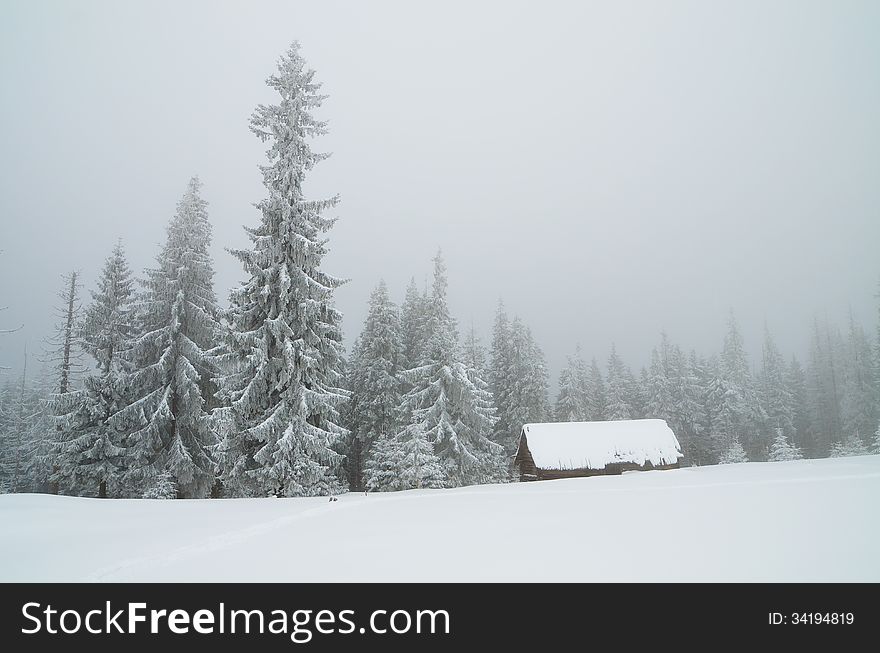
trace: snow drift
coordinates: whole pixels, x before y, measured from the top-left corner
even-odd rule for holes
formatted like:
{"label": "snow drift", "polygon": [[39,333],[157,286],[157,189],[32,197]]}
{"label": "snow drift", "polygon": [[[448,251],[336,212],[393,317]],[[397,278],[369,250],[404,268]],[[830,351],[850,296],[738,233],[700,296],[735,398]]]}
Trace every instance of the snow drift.
{"label": "snow drift", "polygon": [[326,497],[305,499],[154,500],[106,500],[37,495],[0,495],[0,581],[795,581],[880,581],[880,514],[875,507],[880,491],[880,455],[849,458],[727,465],[530,483],[376,494],[345,494],[332,503]]}

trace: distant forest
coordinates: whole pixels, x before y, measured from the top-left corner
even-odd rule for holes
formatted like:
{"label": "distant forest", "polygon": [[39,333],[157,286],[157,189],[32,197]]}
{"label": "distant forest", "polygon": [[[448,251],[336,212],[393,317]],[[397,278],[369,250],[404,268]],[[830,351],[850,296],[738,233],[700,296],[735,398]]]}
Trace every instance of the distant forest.
{"label": "distant forest", "polygon": [[0,387],[0,490],[108,497],[183,498],[329,495],[347,490],[374,491],[448,487],[513,480],[511,464],[523,423],[663,418],[679,438],[685,466],[880,453],[880,330],[870,335],[850,317],[844,327],[816,319],[808,359],[785,358],[766,328],[759,365],[750,367],[739,327],[732,312],[718,353],[707,355],[679,346],[662,333],[646,367],[634,373],[611,346],[607,358],[589,360],[575,347],[556,383],[553,400],[544,356],[527,325],[499,304],[491,337],[484,344],[473,329],[461,334],[448,306],[446,268],[440,252],[435,256],[432,287],[420,290],[413,280],[397,305],[384,281],[370,295],[367,317],[350,353],[342,349],[341,317],[332,295],[344,281],[322,270],[335,198],[313,200],[303,195],[305,175],[327,156],[313,151],[309,143],[327,129],[313,114],[325,97],[294,43],[266,83],[277,93],[277,103],[257,106],[249,126],[267,148],[262,170],[265,193],[255,225],[246,227],[251,247],[231,252],[241,262],[245,280],[230,292],[228,308],[220,308],[214,289],[210,219],[198,178],[191,179],[167,228],[167,238],[152,267],[135,278],[120,242],[105,261],[96,286],[85,296],[76,271],[64,278],[59,294],[55,335],[45,346],[40,370],[24,368]]}

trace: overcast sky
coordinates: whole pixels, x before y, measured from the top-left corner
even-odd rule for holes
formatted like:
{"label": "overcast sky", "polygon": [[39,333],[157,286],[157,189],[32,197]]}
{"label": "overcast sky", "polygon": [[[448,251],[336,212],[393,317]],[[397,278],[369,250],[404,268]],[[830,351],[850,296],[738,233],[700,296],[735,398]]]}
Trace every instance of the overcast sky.
{"label": "overcast sky", "polygon": [[263,82],[294,38],[330,96],[321,112],[332,132],[314,146],[334,154],[310,177],[313,196],[342,195],[324,269],[352,280],[337,294],[348,342],[360,331],[370,290],[383,276],[399,301],[411,275],[423,281],[440,246],[449,268],[451,306],[462,327],[473,325],[487,339],[499,296],[534,329],[555,374],[576,342],[603,361],[613,340],[628,363],[641,367],[664,327],[675,342],[709,353],[719,349],[729,308],[735,309],[752,353],[758,352],[765,319],[786,354],[806,352],[812,315],[825,313],[844,324],[848,310],[872,330],[876,322],[880,205],[880,2],[715,2],[276,2],[57,2],[5,0],[0,4],[0,283],[0,328],[25,324],[22,332],[0,337],[0,365],[19,367],[25,339],[33,351],[47,333],[60,274],[78,268],[88,289],[120,236],[137,271],[150,264],[190,175],[200,175],[214,228],[218,296],[243,279],[240,266],[223,248],[247,245],[242,226],[257,223],[264,147],[247,127],[255,104],[275,99]]}

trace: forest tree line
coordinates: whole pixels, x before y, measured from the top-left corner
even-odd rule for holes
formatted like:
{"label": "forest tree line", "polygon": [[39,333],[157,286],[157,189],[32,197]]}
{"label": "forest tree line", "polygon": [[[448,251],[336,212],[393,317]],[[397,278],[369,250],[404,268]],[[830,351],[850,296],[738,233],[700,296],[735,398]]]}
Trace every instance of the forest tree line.
{"label": "forest tree line", "polygon": [[880,452],[880,335],[872,339],[851,316],[845,330],[816,319],[807,361],[784,357],[766,327],[760,364],[753,370],[732,312],[719,353],[707,357],[680,347],[662,333],[648,365],[635,374],[612,346],[607,358],[587,360],[577,347],[559,376],[553,402],[545,357],[527,325],[500,304],[487,348],[472,328],[462,335],[449,308],[445,263],[437,252],[430,290],[411,283],[398,307],[383,281],[372,292],[365,322],[348,358],[342,347],[341,319],[332,294],[344,282],[321,269],[332,219],[325,216],[338,199],[310,200],[302,192],[307,173],[328,155],[312,151],[310,141],[327,129],[312,113],[325,99],[294,43],[266,83],[280,96],[275,104],[257,106],[249,127],[267,146],[267,163],[261,167],[267,197],[258,204],[260,223],[246,229],[251,247],[232,252],[244,269],[246,280],[230,292],[228,308],[221,308],[214,291],[210,220],[198,178],[191,179],[179,203],[154,266],[135,279],[120,242],[108,256],[95,287],[84,298],[78,273],[68,275],[61,286],[56,332],[46,348],[43,367],[36,375],[27,366],[0,386],[0,490],[108,497],[181,498],[327,495],[350,489],[376,491],[456,486],[512,480],[511,462],[522,425],[529,422],[611,420],[650,417],[665,419],[679,438],[686,466]]}

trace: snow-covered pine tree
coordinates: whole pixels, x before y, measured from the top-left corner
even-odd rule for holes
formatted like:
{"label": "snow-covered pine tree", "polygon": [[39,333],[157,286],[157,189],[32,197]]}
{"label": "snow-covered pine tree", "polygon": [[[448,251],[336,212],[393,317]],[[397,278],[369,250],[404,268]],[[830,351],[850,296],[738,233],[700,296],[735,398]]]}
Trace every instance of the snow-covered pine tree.
{"label": "snow-covered pine tree", "polygon": [[782,430],[784,436],[790,440],[795,434],[793,401],[789,388],[786,382],[786,365],[766,324],[763,349],[762,368],[759,386],[761,391],[761,399],[768,426],[776,433],[778,429]]}
{"label": "snow-covered pine tree", "polygon": [[34,427],[41,410],[38,399],[33,392],[29,384],[28,369],[28,354],[25,346],[21,376],[15,384],[8,384],[7,389],[5,432],[3,440],[3,491],[12,493],[19,492],[26,492],[32,489],[28,473],[30,448],[34,435]]}
{"label": "snow-covered pine tree", "polygon": [[854,435],[848,435],[840,441],[833,443],[830,449],[829,456],[833,458],[840,457],[860,456],[867,455],[871,453],[860,438]]}
{"label": "snow-covered pine tree", "polygon": [[697,375],[692,367],[688,358],[677,345],[670,347],[669,362],[673,411],[670,424],[682,444],[686,464],[701,464],[702,440],[705,417],[703,413],[702,392]]}
{"label": "snow-covered pine tree", "polygon": [[589,421],[589,415],[588,402],[590,398],[590,387],[589,378],[579,345],[578,344],[574,356],[567,357],[567,366],[560,372],[559,383],[559,390],[554,412],[556,421],[570,422],[575,421]]}
{"label": "snow-covered pine tree", "polygon": [[374,444],[381,438],[395,434],[399,426],[399,409],[402,393],[399,375],[404,359],[398,311],[389,296],[385,282],[381,281],[371,295],[368,312],[362,331],[354,347],[350,363],[348,388],[351,394],[347,412],[349,419],[348,427],[351,433],[351,444],[348,457],[349,478],[352,490],[363,490],[361,468]]}
{"label": "snow-covered pine tree", "polygon": [[770,450],[768,460],[776,462],[798,460],[802,458],[802,454],[798,448],[792,445],[784,433],[784,429],[780,427],[776,429],[776,436]]}
{"label": "snow-covered pine tree", "polygon": [[647,368],[643,366],[638,376],[634,375],[631,369],[628,369],[629,397],[629,401],[633,409],[633,419],[642,419],[646,417],[647,397],[646,387],[648,380],[648,373]]}
{"label": "snow-covered pine tree", "polygon": [[434,259],[434,279],[431,296],[426,342],[419,367],[404,371],[401,376],[413,386],[403,400],[404,409],[412,415],[411,421],[397,436],[398,443],[424,434],[433,446],[449,487],[497,481],[506,474],[501,447],[489,439],[496,421],[491,393],[472,382],[472,372],[460,358],[456,325],[448,310],[446,270],[440,252]]}
{"label": "snow-covered pine tree", "polygon": [[573,422],[580,421],[579,416],[582,411],[581,401],[577,393],[576,382],[574,378],[572,357],[568,356],[566,365],[560,372],[558,383],[558,391],[556,403],[554,409],[554,417],[557,422]]}
{"label": "snow-covered pine tree", "polygon": [[464,363],[482,379],[487,382],[488,374],[486,355],[485,350],[475,329],[473,323],[465,336],[462,348],[462,358]]}
{"label": "snow-covered pine tree", "polygon": [[840,371],[842,367],[839,354],[842,348],[839,337],[828,323],[814,319],[807,374],[807,401],[810,412],[811,432],[811,442],[808,451],[814,456],[825,456],[833,442],[839,438],[842,431],[841,407],[842,401],[841,393],[844,386]]}
{"label": "snow-covered pine tree", "polygon": [[738,438],[734,438],[734,439],[726,450],[722,454],[719,459],[719,464],[732,464],[749,462],[748,461],[747,455]]}
{"label": "snow-covered pine tree", "polygon": [[587,418],[590,421],[600,421],[604,419],[606,408],[607,398],[605,382],[597,361],[594,357],[591,362],[587,377],[587,398],[586,402]]}
{"label": "snow-covered pine tree", "polygon": [[200,180],[192,178],[167,228],[167,240],[157,258],[157,267],[147,270],[142,292],[138,299],[139,332],[125,356],[132,370],[129,380],[133,392],[132,401],[113,417],[114,425],[130,428],[126,438],[126,465],[129,485],[147,494],[157,484],[163,484],[169,474],[180,498],[202,498],[207,496],[214,481],[214,463],[209,452],[215,441],[206,410],[212,391],[213,358],[219,332],[218,309],[213,288],[213,266],[209,251],[211,232],[206,201],[200,197]]}
{"label": "snow-covered pine tree", "polygon": [[[503,443],[496,440],[497,428],[497,416],[494,399],[488,380],[489,373],[484,349],[472,325],[465,340],[462,350],[462,357],[469,378],[477,391],[477,396],[486,403],[496,421],[488,438],[503,447]],[[497,461],[499,469],[491,474],[491,478],[500,482],[508,480],[508,476],[502,469],[510,467],[509,461]],[[411,437],[418,435],[410,433]]]}
{"label": "snow-covered pine tree", "polygon": [[12,453],[12,433],[11,426],[13,419],[14,389],[11,380],[7,379],[5,383],[0,387],[0,494],[11,492],[10,482],[14,457]]}
{"label": "snow-covered pine tree", "polygon": [[719,362],[720,375],[726,390],[725,408],[729,420],[725,426],[731,431],[726,435],[737,439],[746,451],[750,460],[760,460],[765,458],[769,443],[766,436],[761,432],[761,425],[766,421],[749,367],[742,336],[732,310],[728,320],[728,328]]}
{"label": "snow-covered pine tree", "polygon": [[513,433],[514,429],[511,423],[512,391],[511,333],[509,319],[503,301],[499,300],[494,323],[490,357],[489,386],[492,396],[497,418],[493,440],[502,444],[509,452],[511,447],[510,443],[519,436]]}
{"label": "snow-covered pine tree", "polygon": [[95,291],[91,292],[92,301],[85,311],[81,332],[82,345],[86,352],[92,356],[101,372],[108,373],[125,361],[120,355],[129,348],[131,337],[134,331],[134,282],[121,240],[115,246],[105,263]]}
{"label": "snow-covered pine tree", "polygon": [[842,427],[844,432],[865,440],[870,438],[878,421],[878,390],[874,373],[874,361],[870,343],[862,327],[857,323],[850,312],[848,335],[844,350],[843,375]]}
{"label": "snow-covered pine tree", "polygon": [[871,447],[870,451],[871,453],[880,455],[880,425],[878,425],[871,442]]}
{"label": "snow-covered pine tree", "polygon": [[426,296],[419,292],[414,276],[408,285],[400,313],[403,367],[409,369],[419,365],[426,337],[428,303]]}
{"label": "snow-covered pine tree", "polygon": [[611,352],[609,356],[606,380],[606,402],[604,420],[625,420],[634,418],[634,409],[631,403],[632,393],[631,384],[632,375],[616,352],[616,346],[612,343]]}
{"label": "snow-covered pine tree", "polygon": [[24,471],[26,491],[44,493],[51,490],[51,478],[55,461],[54,436],[54,417],[49,406],[49,399],[54,389],[55,380],[50,374],[50,370],[43,366],[29,384],[28,393],[30,406],[23,436],[24,451],[22,456],[25,463]]}
{"label": "snow-covered pine tree", "polygon": [[738,395],[732,388],[723,373],[717,356],[712,356],[706,363],[703,371],[705,387],[705,399],[707,423],[707,443],[713,459],[719,461],[738,439],[738,429],[740,422]]}
{"label": "snow-covered pine tree", "polygon": [[808,446],[811,442],[810,434],[811,430],[810,417],[807,394],[806,374],[797,358],[793,356],[786,368],[785,377],[785,384],[787,392],[791,399],[792,417],[794,432],[792,439],[792,443],[808,456],[816,455]]}
{"label": "snow-covered pine tree", "polygon": [[302,192],[306,173],[329,155],[313,152],[309,140],[326,132],[326,124],[313,116],[325,97],[294,43],[278,63],[278,72],[266,81],[280,96],[277,104],[259,105],[251,120],[251,130],[268,145],[269,164],[261,167],[268,197],[259,204],[261,223],[247,230],[254,247],[234,252],[250,278],[231,293],[230,322],[219,395],[226,405],[217,412],[223,435],[219,448],[224,483],[233,494],[248,496],[298,496],[330,494],[342,489],[343,457],[335,449],[348,433],[340,423],[339,407],[347,400],[347,392],[340,387],[342,358],[341,316],[333,304],[333,291],[344,282],[320,270],[327,249],[325,235],[335,221],[323,215],[339,201],[337,197],[325,200],[307,200]]}
{"label": "snow-covered pine tree", "polygon": [[709,399],[708,391],[711,377],[709,365],[705,359],[699,356],[692,350],[687,358],[686,368],[687,372],[683,375],[682,392],[687,398],[689,411],[684,414],[683,419],[691,420],[693,431],[689,463],[695,465],[703,465],[710,464],[715,461],[715,450],[711,426]]}
{"label": "snow-covered pine tree", "polygon": [[120,432],[110,424],[110,417],[124,408],[128,387],[128,378],[124,364],[124,353],[130,348],[134,317],[132,306],[134,291],[132,276],[120,241],[115,247],[105,263],[96,291],[91,291],[92,303],[86,308],[80,331],[80,337],[83,349],[94,358],[98,369],[86,376],[79,391],[55,398],[53,407],[60,436],[56,449],[57,479],[66,492],[107,497],[109,483],[113,495],[122,494],[124,450]]}
{"label": "snow-covered pine tree", "polygon": [[548,421],[551,415],[548,392],[549,381],[544,355],[535,340],[530,329],[525,325],[519,317],[514,317],[510,325],[510,345],[507,375],[508,383],[508,394],[506,399],[510,432],[504,445],[508,455],[513,455],[516,449],[523,424]]}
{"label": "snow-covered pine tree", "polygon": [[[55,418],[55,428],[45,432],[46,445],[38,449],[46,454],[42,464],[49,472],[51,479],[50,492],[57,494],[59,490],[67,492],[76,492],[75,488],[64,489],[59,487],[58,463],[57,459],[66,436],[64,430],[67,425],[69,412],[76,406],[80,393],[77,386],[79,378],[85,370],[80,332],[82,315],[79,294],[80,288],[78,271],[74,271],[62,277],[63,285],[58,296],[62,303],[56,307],[56,323],[54,333],[47,341],[44,361],[51,367],[54,384],[53,393],[49,398],[49,408]],[[50,482],[48,477],[45,484]]]}
{"label": "snow-covered pine tree", "polygon": [[440,460],[434,452],[434,448],[427,438],[422,423],[413,423],[401,430],[397,435],[385,435],[376,442],[374,453],[367,462],[365,470],[365,485],[369,491],[394,491],[425,488],[441,488],[446,485],[447,479]]}
{"label": "snow-covered pine tree", "polygon": [[668,422],[672,421],[676,411],[676,407],[674,403],[675,381],[672,377],[670,368],[669,351],[666,346],[666,335],[665,332],[662,336],[661,348],[652,350],[651,362],[645,384],[647,398],[646,417],[663,419]]}

